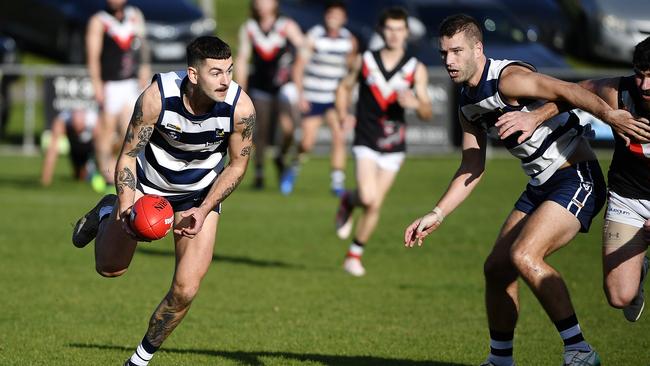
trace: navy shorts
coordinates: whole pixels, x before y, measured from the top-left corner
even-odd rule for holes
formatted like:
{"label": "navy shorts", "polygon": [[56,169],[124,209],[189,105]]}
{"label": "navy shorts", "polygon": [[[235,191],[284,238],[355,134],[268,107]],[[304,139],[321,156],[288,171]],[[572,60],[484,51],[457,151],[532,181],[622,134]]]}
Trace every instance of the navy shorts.
{"label": "navy shorts", "polygon": [[607,195],[606,184],[599,164],[596,160],[582,162],[556,171],[546,182],[538,186],[527,185],[526,189],[515,204],[515,208],[529,215],[545,201],[553,201],[564,207],[579,220],[581,227],[580,232],[588,232],[592,220],[602,208],[606,200]]}
{"label": "navy shorts", "polygon": [[[189,209],[193,207],[199,207],[209,192],[211,185],[202,190],[179,195],[164,196],[170,203],[172,205],[174,212],[184,211]],[[221,215],[221,204],[220,204],[212,210]],[[137,187],[139,191],[144,192],[142,186],[140,182],[137,182]]]}
{"label": "navy shorts", "polygon": [[310,102],[311,107],[309,111],[303,114],[303,117],[307,117],[318,116],[324,115],[327,110],[333,108],[334,108],[334,103],[320,103]]}

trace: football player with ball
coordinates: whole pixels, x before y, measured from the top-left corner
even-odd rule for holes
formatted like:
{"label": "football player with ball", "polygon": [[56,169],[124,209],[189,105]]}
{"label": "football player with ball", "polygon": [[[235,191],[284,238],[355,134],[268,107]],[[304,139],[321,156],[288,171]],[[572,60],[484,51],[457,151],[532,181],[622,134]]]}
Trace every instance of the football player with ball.
{"label": "football player with ball", "polygon": [[[156,74],[152,82],[138,98],[117,163],[115,177],[117,195],[107,195],[76,223],[72,237],[74,246],[83,247],[95,239],[95,261],[97,273],[106,277],[116,277],[125,273],[133,257],[138,240],[146,237],[148,241],[166,233],[165,216],[155,212],[159,207],[162,213],[168,201],[174,211],[173,228],[176,256],[176,264],[171,287],[152,315],[145,335],[140,344],[125,365],[147,366],[154,353],[185,316],[212,259],[221,204],[241,182],[247,167],[252,147],[252,137],[255,124],[255,110],[249,97],[232,79],[233,64],[230,47],[219,38],[206,36],[198,38],[187,46],[187,70]],[[157,219],[145,225],[141,222],[143,215],[152,212]],[[167,201],[157,200],[146,195],[163,196]],[[225,165],[225,156],[229,154],[229,164]],[[161,216],[163,220],[162,229],[158,227]],[[136,201],[144,196],[148,198],[141,202]]]}

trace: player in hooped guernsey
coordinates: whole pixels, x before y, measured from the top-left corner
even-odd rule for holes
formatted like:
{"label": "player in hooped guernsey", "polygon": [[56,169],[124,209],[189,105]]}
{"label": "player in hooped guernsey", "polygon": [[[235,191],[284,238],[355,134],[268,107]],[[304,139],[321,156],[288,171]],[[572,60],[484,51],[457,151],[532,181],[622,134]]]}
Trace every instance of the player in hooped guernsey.
{"label": "player in hooped guernsey", "polygon": [[109,191],[114,192],[113,182],[114,168],[116,160],[114,148],[118,141],[122,141],[128,124],[129,117],[139,93],[146,85],[150,79],[149,52],[146,41],[144,19],[139,9],[126,4],[126,0],[107,0],[106,9],[98,12],[90,18],[86,34],[87,64],[96,99],[101,110],[95,141],[95,155],[99,169],[109,186]]}
{"label": "player in hooped guernsey", "polygon": [[251,17],[239,29],[239,49],[235,64],[235,79],[252,98],[257,112],[257,129],[255,135],[255,167],[254,188],[260,189],[264,188],[265,176],[264,169],[265,153],[268,143],[275,134],[271,129],[276,118],[282,133],[275,162],[280,177],[284,170],[284,156],[291,144],[293,136],[293,120],[290,102],[283,88],[290,80],[293,57],[291,50],[299,49],[303,42],[303,35],[296,22],[278,13],[278,0],[251,0]]}
{"label": "player in hooped guernsey", "polygon": [[[187,46],[188,70],[157,74],[152,82],[138,98],[116,167],[117,196],[113,194],[104,196],[95,207],[78,220],[72,235],[73,245],[83,247],[95,240],[95,269],[104,277],[115,277],[124,274],[132,260],[139,239],[129,227],[131,208],[137,199],[148,193],[166,196],[174,209],[174,234],[176,263],[171,287],[152,315],[147,332],[131,357],[125,362],[124,366],[146,366],[160,346],[182,320],[187,312],[212,261],[221,204],[235,189],[244,177],[252,147],[252,137],[255,121],[255,110],[249,97],[231,78],[233,67],[230,47],[219,38],[206,36],[198,38]],[[228,166],[223,164],[228,154]]]}
{"label": "player in hooped guernsey", "polygon": [[[572,113],[564,113],[554,116],[542,101],[560,101],[582,109],[617,127],[637,123],[629,112],[612,108],[595,95],[577,85],[536,73],[531,65],[520,62],[487,59],[483,52],[483,40],[481,26],[474,18],[458,14],[445,19],[440,26],[440,52],[449,75],[454,83],[462,84],[459,117],[463,132],[463,149],[461,165],[446,191],[431,212],[417,219],[404,231],[405,246],[421,245],[424,238],[438,228],[445,218],[469,196],[482,177],[485,167],[487,136],[505,137],[504,143],[512,155],[520,159],[522,167],[531,180],[504,224],[484,267],[486,283],[486,304],[490,338],[490,353],[484,366],[513,366],[513,338],[518,315],[517,278],[522,276],[553,322],[564,344],[563,365],[600,365],[599,356],[584,338],[566,287],[560,273],[546,262],[547,256],[566,245],[579,232],[586,232],[605,201],[606,187],[598,162],[585,137],[588,129],[581,127]],[[536,127],[521,133],[511,133],[518,119],[532,120]]]}
{"label": "player in hooped guernsey", "polygon": [[[350,73],[343,80],[337,90],[336,101],[336,109],[343,123],[356,124],[353,150],[356,166],[357,189],[344,192],[341,198],[336,219],[337,235],[342,239],[348,238],[352,231],[353,221],[352,212],[355,207],[360,207],[363,211],[358,221],[354,238],[348,250],[343,266],[344,270],[354,276],[361,276],[366,273],[361,261],[365,245],[374,231],[377,224],[384,199],[393,183],[404,159],[406,146],[404,112],[406,108],[414,110],[421,119],[426,120],[432,117],[431,105],[427,92],[428,75],[425,66],[406,51],[406,42],[408,35],[407,13],[401,8],[388,8],[381,16],[379,27],[385,42],[385,47],[375,52],[367,51],[358,59]],[[356,118],[348,114],[348,106],[352,88],[359,83],[359,97],[356,108]]]}
{"label": "player in hooped guernsey", "polygon": [[302,113],[301,130],[301,139],[298,143],[291,165],[282,176],[280,184],[280,191],[286,195],[291,193],[301,165],[307,154],[311,152],[316,141],[319,129],[324,119],[331,132],[330,172],[331,180],[331,192],[338,196],[344,191],[345,183],[346,146],[345,135],[353,126],[342,126],[339,120],[334,107],[336,89],[358,55],[357,39],[344,26],[347,21],[346,4],[342,1],[329,1],[326,6],[322,24],[317,24],[308,31],[303,48],[298,52],[294,69],[293,80],[296,89],[299,109]]}

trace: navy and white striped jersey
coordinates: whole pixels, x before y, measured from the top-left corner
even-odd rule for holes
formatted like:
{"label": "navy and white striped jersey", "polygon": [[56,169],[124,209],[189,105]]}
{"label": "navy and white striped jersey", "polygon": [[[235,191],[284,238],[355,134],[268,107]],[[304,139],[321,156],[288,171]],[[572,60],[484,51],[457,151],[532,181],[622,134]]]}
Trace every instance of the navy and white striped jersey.
{"label": "navy and white striped jersey", "polygon": [[[517,139],[521,134],[513,134],[503,141],[505,146],[512,155],[520,159],[522,168],[530,178],[530,184],[534,186],[543,184],[558,168],[564,164],[577,147],[581,139],[590,129],[589,125],[584,126],[580,125],[578,117],[570,112],[565,112],[554,117],[539,126],[528,139],[521,144],[517,144]],[[483,72],[481,80],[475,88],[463,87],[461,91],[460,104],[460,116],[471,124],[487,131],[488,136],[495,139],[499,139],[497,129],[494,125],[498,117],[510,111],[517,111],[528,112],[536,109],[544,104],[545,100],[536,100],[520,101],[521,105],[515,106],[507,104],[502,98],[498,89],[499,78],[503,69],[510,65],[519,65],[535,71],[534,67],[530,64],[518,61],[488,59]]]}
{"label": "navy and white striped jersey", "polygon": [[179,195],[197,191],[209,187],[223,170],[228,146],[228,138],[234,128],[234,112],[241,90],[237,83],[231,82],[224,102],[217,102],[209,113],[197,116],[187,111],[182,101],[182,89],[187,80],[185,71],[156,74],[154,78],[161,92],[162,108],[149,142],[137,158],[137,179],[145,194],[157,194],[163,196]]}
{"label": "navy and white striped jersey", "polygon": [[340,81],[347,73],[347,64],[348,56],[353,48],[353,40],[351,32],[344,28],[340,29],[339,34],[334,37],[328,35],[326,28],[322,25],[316,25],[308,31],[307,36],[314,45],[314,51],[309,62],[306,67],[303,82],[304,96],[309,102],[325,104],[334,102],[336,89]]}

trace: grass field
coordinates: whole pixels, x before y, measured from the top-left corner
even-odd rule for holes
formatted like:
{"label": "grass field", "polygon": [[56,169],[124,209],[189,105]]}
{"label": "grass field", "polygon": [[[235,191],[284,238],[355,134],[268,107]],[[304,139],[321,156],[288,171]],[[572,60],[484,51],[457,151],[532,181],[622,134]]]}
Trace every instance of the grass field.
{"label": "grass field", "polygon": [[[446,185],[458,164],[456,156],[407,160],[386,203],[378,229],[370,242],[364,258],[368,274],[363,278],[351,278],[340,267],[348,242],[338,240],[331,229],[337,201],[328,194],[327,161],[315,158],[304,167],[294,196],[283,197],[272,187],[263,193],[250,190],[250,176],[225,204],[213,264],[187,317],[154,358],[150,365],[251,365],[405,366],[478,365],[489,351],[483,300],[482,263],[502,222],[526,181],[513,158],[489,160],[487,176],[472,197],[444,222],[443,226],[422,248],[407,250],[401,244],[402,229],[415,217],[429,209]],[[73,221],[99,198],[86,184],[71,182],[67,165],[60,164],[54,185],[46,190],[38,186],[40,158],[1,157],[0,200],[3,207],[0,235],[0,277],[3,299],[0,308],[0,365],[121,365],[141,339],[151,312],[169,287],[174,262],[171,239],[140,245],[128,274],[116,279],[101,278],[94,271],[92,245],[82,250],[74,249],[69,241]],[[591,233],[582,236],[550,259],[565,276],[587,339],[600,351],[604,365],[650,365],[648,314],[636,324],[627,323],[620,312],[607,306],[601,287],[599,217]],[[515,356],[519,365],[560,365],[561,339],[530,291],[524,287],[520,321],[515,340]]]}

